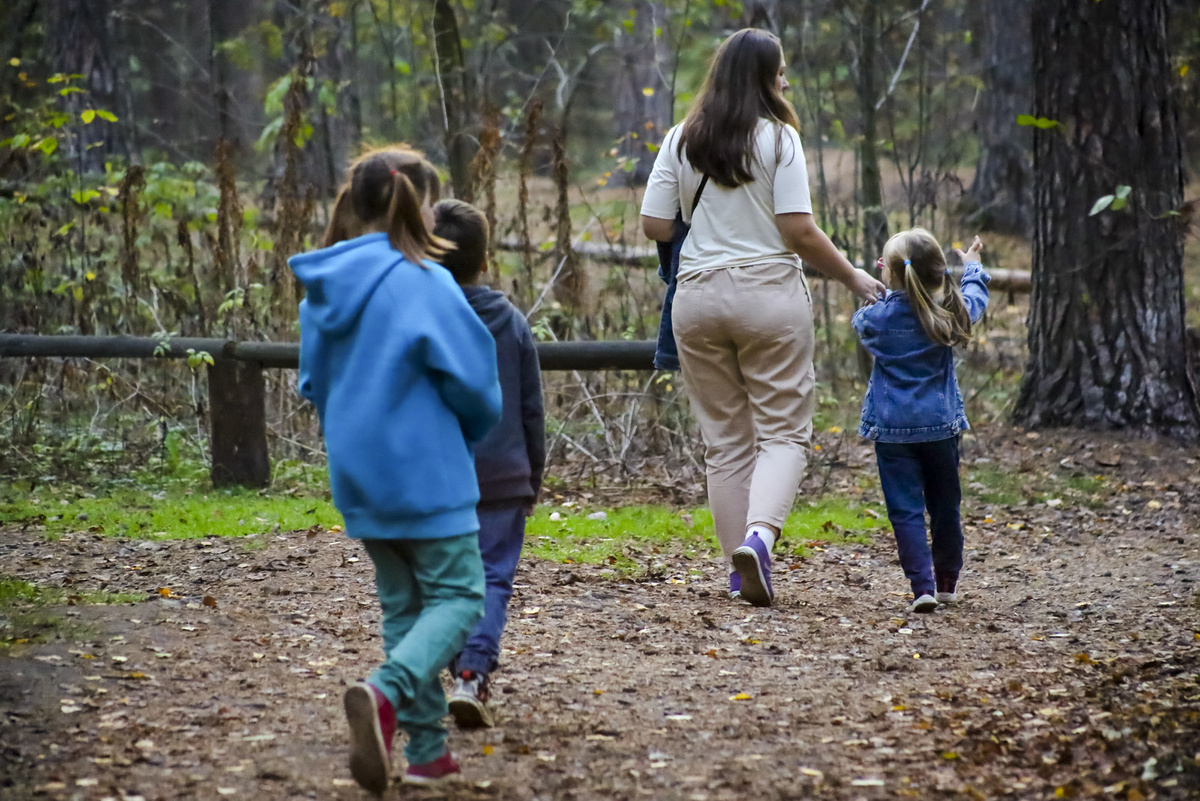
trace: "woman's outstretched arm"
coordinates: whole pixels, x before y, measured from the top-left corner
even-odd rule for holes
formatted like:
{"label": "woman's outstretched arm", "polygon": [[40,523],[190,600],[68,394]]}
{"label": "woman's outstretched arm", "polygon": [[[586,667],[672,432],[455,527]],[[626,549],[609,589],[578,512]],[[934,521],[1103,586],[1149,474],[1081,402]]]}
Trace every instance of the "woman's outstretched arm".
{"label": "woman's outstretched arm", "polygon": [[843,284],[857,297],[869,303],[878,301],[885,291],[884,285],[863,270],[855,268],[836,248],[825,233],[817,226],[811,213],[794,212],[776,215],[776,223],[785,244],[803,260],[830,278]]}

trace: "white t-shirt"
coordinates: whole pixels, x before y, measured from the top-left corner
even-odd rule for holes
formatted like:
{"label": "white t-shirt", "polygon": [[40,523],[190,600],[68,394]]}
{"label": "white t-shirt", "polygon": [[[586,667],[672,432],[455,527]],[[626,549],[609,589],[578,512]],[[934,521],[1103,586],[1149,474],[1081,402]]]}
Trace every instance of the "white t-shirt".
{"label": "white t-shirt", "polygon": [[[683,125],[677,125],[668,132],[658,153],[642,202],[641,215],[670,221],[681,208],[684,221],[693,225],[680,254],[679,278],[705,270],[769,263],[790,262],[800,266],[800,258],[784,244],[775,221],[775,214],[812,211],[805,158],[798,133],[794,128],[763,118],[757,128],[751,170],[754,180],[735,188],[726,188],[709,179],[695,211],[695,220],[691,219],[691,204],[702,177],[688,162],[685,150],[681,158],[676,149]],[[775,157],[777,138],[782,135],[779,160]]]}

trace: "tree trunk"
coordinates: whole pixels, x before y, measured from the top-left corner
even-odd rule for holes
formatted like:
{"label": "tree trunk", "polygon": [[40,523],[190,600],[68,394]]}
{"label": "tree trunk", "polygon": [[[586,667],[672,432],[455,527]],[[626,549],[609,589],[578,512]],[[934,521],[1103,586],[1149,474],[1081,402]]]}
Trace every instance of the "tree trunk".
{"label": "tree trunk", "polygon": [[969,202],[976,208],[968,220],[985,229],[1024,235],[1031,234],[1033,221],[1032,131],[1017,125],[1017,115],[1031,113],[1033,100],[1031,65],[1031,0],[993,0],[973,6],[974,26],[979,29],[982,50],[984,92],[980,96],[977,130],[981,146],[975,177],[968,194]]}
{"label": "tree trunk", "polygon": [[[858,98],[862,115],[863,137],[861,148],[861,190],[863,246],[862,256],[864,269],[877,276],[876,263],[888,238],[888,221],[883,207],[881,177],[877,144],[878,139],[876,105],[878,94],[875,71],[875,57],[879,44],[879,30],[878,9],[874,0],[868,0],[864,4],[858,32],[859,52]],[[860,373],[864,380],[869,376],[871,368],[870,356],[859,342],[857,350]]]}
{"label": "tree trunk", "polygon": [[[1200,409],[1186,358],[1182,261],[1183,232],[1177,212],[1183,200],[1183,172],[1177,110],[1167,49],[1167,0],[1041,0],[1033,12],[1033,39],[1036,115],[1059,121],[1061,127],[1034,132],[1035,236],[1029,335],[1030,357],[1014,417],[1026,425],[1156,430],[1187,443],[1200,438]],[[1132,188],[1126,207],[1088,215],[1095,201],[1123,184]]]}
{"label": "tree trunk", "polygon": [[[66,75],[83,75],[80,88],[85,89],[87,94],[73,94],[68,97],[67,107],[76,114],[88,107],[120,112],[122,108],[118,94],[119,78],[113,51],[110,24],[112,17],[112,0],[56,0],[49,7],[49,41],[54,69]],[[115,155],[128,157],[134,152],[127,131],[121,122],[110,123],[96,117],[93,123],[80,128],[78,141],[69,141],[76,150],[72,155],[81,169],[87,172],[103,172],[105,161]]]}
{"label": "tree trunk", "polygon": [[616,47],[620,65],[615,87],[615,120],[619,155],[627,159],[627,171],[614,174],[609,180],[610,185],[644,185],[653,166],[655,155],[646,145],[660,143],[669,126],[671,117],[671,94],[658,65],[668,63],[667,43],[662,36],[655,36],[655,27],[660,25],[666,12],[662,1],[634,0],[627,8],[636,14],[631,18],[632,30],[619,28]]}
{"label": "tree trunk", "polygon": [[455,196],[468,202],[474,202],[473,174],[470,166],[477,150],[476,141],[467,129],[471,114],[471,89],[457,19],[449,0],[436,0],[434,12],[435,46],[445,147]]}

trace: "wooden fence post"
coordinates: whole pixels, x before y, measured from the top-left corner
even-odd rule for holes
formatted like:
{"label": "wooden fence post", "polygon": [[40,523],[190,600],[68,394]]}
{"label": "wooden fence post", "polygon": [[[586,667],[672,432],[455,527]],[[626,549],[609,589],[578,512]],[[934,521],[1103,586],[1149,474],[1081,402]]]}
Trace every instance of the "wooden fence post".
{"label": "wooden fence post", "polygon": [[262,365],[257,362],[218,359],[208,370],[212,461],[211,478],[214,487],[236,486],[265,487],[270,483],[270,465],[266,438],[265,389]]}

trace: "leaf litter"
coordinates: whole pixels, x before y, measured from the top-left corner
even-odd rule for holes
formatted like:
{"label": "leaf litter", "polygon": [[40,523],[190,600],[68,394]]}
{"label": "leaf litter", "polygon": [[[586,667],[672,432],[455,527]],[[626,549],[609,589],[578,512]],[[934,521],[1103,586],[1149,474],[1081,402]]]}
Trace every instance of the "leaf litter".
{"label": "leaf litter", "polygon": [[[813,548],[808,558],[777,559],[777,607],[762,611],[725,599],[725,570],[713,560],[668,549],[628,556],[656,565],[639,580],[615,579],[605,566],[526,559],[521,565],[500,670],[493,678],[497,728],[451,734],[468,782],[423,798],[483,799],[788,798],[816,793],[829,798],[1058,798],[1185,799],[1200,794],[1200,612],[1194,586],[1200,575],[1200,487],[1194,457],[1161,444],[995,430],[964,450],[964,479],[978,477],[964,504],[966,555],[961,602],[919,620],[905,614],[904,586],[891,538]],[[361,799],[347,771],[341,691],[372,669],[380,649],[370,561],[339,532],[308,529],[251,541],[163,541],[152,544],[80,532],[51,543],[36,531],[4,530],[0,556],[5,572],[38,585],[146,594],[142,604],[61,607],[75,627],[60,639],[9,645],[0,652],[0,781],[20,797],[68,798],[88,788],[119,798],[253,797],[266,801],[304,797]],[[831,491],[862,494],[864,471],[835,470]],[[855,463],[869,463],[869,453],[846,448]],[[1019,484],[999,486],[998,476],[1019,476]]]}

